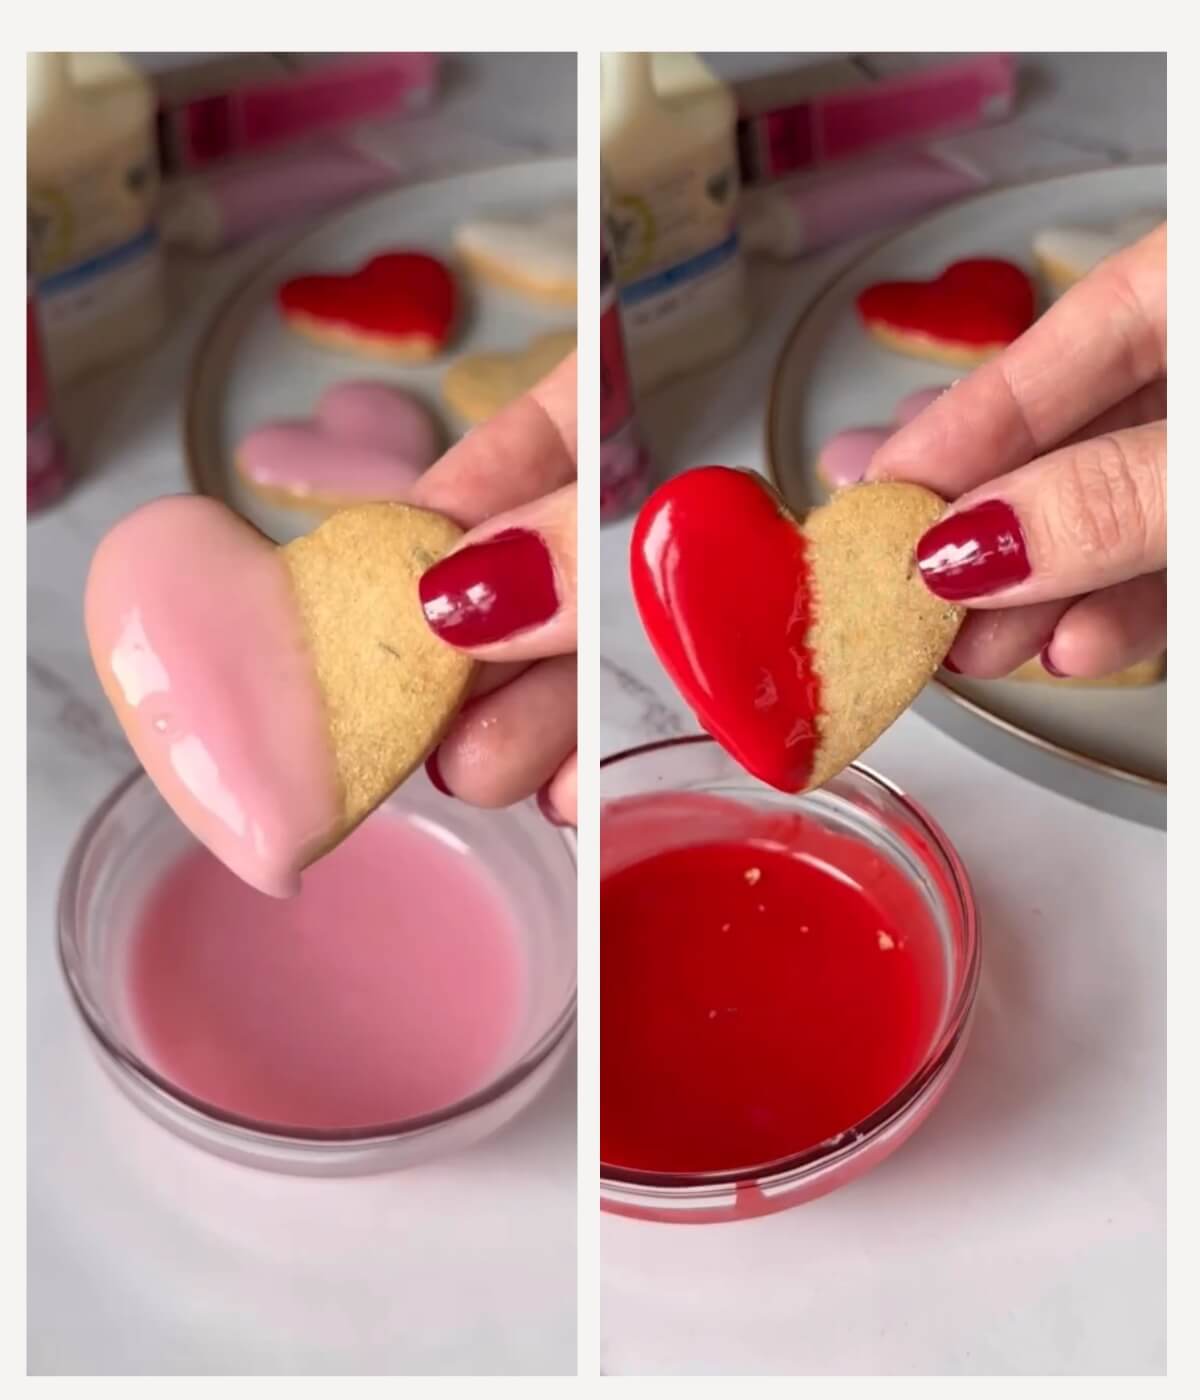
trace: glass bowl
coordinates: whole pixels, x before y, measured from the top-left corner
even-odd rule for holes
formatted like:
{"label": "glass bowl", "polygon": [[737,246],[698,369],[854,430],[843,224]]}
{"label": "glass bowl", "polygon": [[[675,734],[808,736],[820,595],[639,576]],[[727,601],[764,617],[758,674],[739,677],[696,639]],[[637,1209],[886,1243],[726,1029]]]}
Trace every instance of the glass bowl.
{"label": "glass bowl", "polygon": [[105,1069],[125,1093],[152,1118],[202,1148],[250,1166],[302,1175],[358,1175],[400,1168],[463,1148],[500,1128],[535,1098],[568,1052],[574,1030],[576,982],[574,834],[548,824],[531,800],[500,812],[479,810],[439,794],[419,769],[388,802],[397,811],[417,816],[478,857],[505,891],[527,940],[528,1002],[523,1026],[506,1062],[489,1082],[467,1097],[432,1113],[367,1129],[296,1131],[244,1119],[197,1099],[171,1082],[139,1055],[128,990],[128,958],[132,929],[145,896],[165,870],[195,842],[141,771],[121,782],[88,820],[69,857],[60,888],[58,941],[61,963],[71,993]]}
{"label": "glass bowl", "polygon": [[853,765],[821,789],[800,795],[783,794],[750,777],[712,738],[697,736],[649,744],[608,757],[601,765],[601,873],[605,873],[668,848],[695,843],[690,815],[698,809],[681,804],[680,820],[623,823],[606,840],[604,814],[610,804],[626,799],[674,794],[718,798],[723,814],[739,803],[755,814],[775,810],[801,814],[828,838],[830,851],[854,849],[871,862],[881,889],[921,915],[935,931],[944,969],[942,1010],[929,1049],[907,1082],[874,1113],[827,1141],[789,1157],[736,1170],[681,1174],[636,1170],[601,1162],[601,1206],[605,1211],[637,1218],[678,1223],[701,1223],[745,1219],[789,1208],[827,1193],[861,1176],[893,1153],[926,1118],[949,1083],[962,1056],[979,981],[981,952],[976,905],[963,865],[945,836],[924,812],[898,788],[862,765]]}

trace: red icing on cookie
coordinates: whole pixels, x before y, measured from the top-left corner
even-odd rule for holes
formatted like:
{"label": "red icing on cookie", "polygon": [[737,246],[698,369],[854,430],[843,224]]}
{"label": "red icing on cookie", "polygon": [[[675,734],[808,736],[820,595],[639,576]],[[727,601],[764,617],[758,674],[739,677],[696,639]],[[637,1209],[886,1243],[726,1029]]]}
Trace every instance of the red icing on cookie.
{"label": "red icing on cookie", "polygon": [[633,530],[630,568],[634,594],[644,627],[664,667],[704,727],[750,772],[780,790],[799,791],[808,782],[819,737],[820,684],[807,643],[813,607],[803,536],[762,481],[749,472],[714,466],[689,471],[660,486],[641,510]]}
{"label": "red icing on cookie", "polygon": [[439,348],[447,341],[457,312],[457,287],[452,273],[439,259],[423,253],[403,252],[378,255],[351,275],[309,275],[288,280],[278,290],[279,306],[285,317],[298,317],[333,331],[379,340],[424,340]]}
{"label": "red icing on cookie", "polygon": [[1035,319],[1035,288],[1024,270],[1009,262],[997,259],[970,259],[952,264],[937,278],[929,282],[915,281],[882,282],[868,287],[857,298],[858,311],[866,326],[909,336],[919,336],[948,344],[976,347],[1009,343],[1026,330]]}

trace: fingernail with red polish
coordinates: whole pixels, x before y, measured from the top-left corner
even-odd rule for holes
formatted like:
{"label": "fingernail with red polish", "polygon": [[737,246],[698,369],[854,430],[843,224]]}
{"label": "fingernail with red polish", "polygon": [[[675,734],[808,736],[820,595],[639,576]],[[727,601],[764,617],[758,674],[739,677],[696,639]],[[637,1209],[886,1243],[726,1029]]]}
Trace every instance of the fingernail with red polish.
{"label": "fingernail with red polish", "polygon": [[549,792],[549,783],[539,789],[536,795],[537,806],[544,818],[554,826],[562,827],[568,825],[559,815],[550,801]]}
{"label": "fingernail with red polish", "polygon": [[434,564],[420,579],[419,594],[424,614],[431,629],[442,639],[455,646],[468,648],[493,644],[550,621],[558,609],[559,600],[552,559],[544,540],[537,532],[513,528],[463,548]]}
{"label": "fingernail with red polish", "polygon": [[1023,582],[1032,573],[1025,540],[1017,515],[1007,502],[993,499],[952,515],[932,526],[919,541],[915,555],[925,585],[939,597],[955,603],[991,594]]}
{"label": "fingernail with red polish", "polygon": [[430,782],[438,792],[448,797],[453,797],[441,774],[436,750],[427,757],[425,764],[425,770]]}
{"label": "fingernail with red polish", "polygon": [[1066,678],[1066,673],[1057,668],[1051,659],[1050,653],[1052,644],[1052,640],[1042,648],[1040,655],[1040,659],[1042,667],[1047,673],[1056,678]]}

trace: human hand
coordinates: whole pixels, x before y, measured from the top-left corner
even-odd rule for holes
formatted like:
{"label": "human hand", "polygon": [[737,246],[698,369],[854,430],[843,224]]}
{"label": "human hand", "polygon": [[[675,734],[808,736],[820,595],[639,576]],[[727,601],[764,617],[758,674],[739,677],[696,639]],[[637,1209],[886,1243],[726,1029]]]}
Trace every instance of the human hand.
{"label": "human hand", "polygon": [[1038,652],[1051,674],[1097,677],[1161,653],[1166,644],[1167,483],[1167,233],[1165,225],[1102,264],[1061,298],[1034,326],[997,357],[958,383],[882,446],[872,460],[866,479],[917,481],[952,502],[952,509],[917,544],[917,562],[926,584],[937,595],[972,609],[948,657],[951,669],[980,678],[1002,677]]}
{"label": "human hand", "polygon": [[426,619],[438,636],[483,661],[473,693],[426,767],[433,783],[451,795],[484,807],[504,807],[536,792],[542,811],[552,822],[576,823],[576,358],[573,354],[535,388],[456,444],[420,479],[411,503],[448,515],[469,531],[454,551],[426,572],[419,587]]}

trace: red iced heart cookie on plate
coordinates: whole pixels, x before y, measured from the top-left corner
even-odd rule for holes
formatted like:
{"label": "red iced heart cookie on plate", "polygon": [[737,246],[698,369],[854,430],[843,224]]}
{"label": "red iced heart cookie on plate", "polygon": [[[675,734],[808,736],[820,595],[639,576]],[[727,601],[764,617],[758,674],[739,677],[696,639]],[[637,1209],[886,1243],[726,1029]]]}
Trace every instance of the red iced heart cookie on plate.
{"label": "red iced heart cookie on plate", "polygon": [[865,327],[881,344],[899,352],[952,364],[973,365],[993,356],[1023,333],[1033,322],[1037,310],[1034,283],[1020,267],[1001,259],[970,259],[954,263],[934,280],[882,282],[868,287],[857,296],[857,309]]}
{"label": "red iced heart cookie on plate", "polygon": [[378,255],[350,275],[325,274],[300,276],[283,283],[278,292],[278,304],[287,323],[306,337],[333,347],[366,355],[413,362],[432,358],[444,348],[451,334],[457,313],[458,290],[451,270],[434,256],[415,252],[397,252]]}
{"label": "red iced heart cookie on plate", "polygon": [[945,508],[940,498],[917,486],[892,482],[848,487],[801,522],[794,518],[763,479],[749,472],[714,466],[691,470],[665,483],[646,503],[635,522],[631,550],[632,587],[643,624],[660,660],[701,723],[748,771],[779,790],[799,791],[818,786],[850,763],[906,709],[938,667],[957,633],[964,612],[937,599],[923,586],[915,566],[914,545]]}

